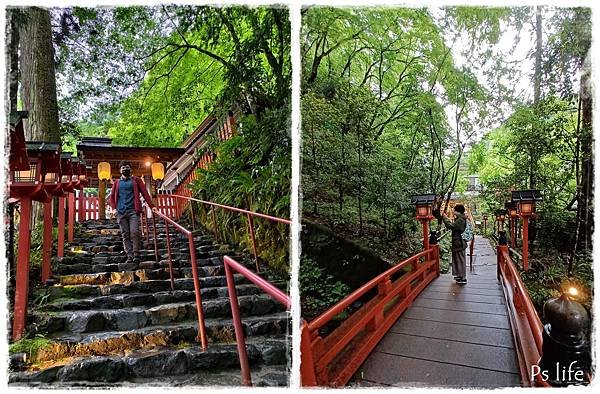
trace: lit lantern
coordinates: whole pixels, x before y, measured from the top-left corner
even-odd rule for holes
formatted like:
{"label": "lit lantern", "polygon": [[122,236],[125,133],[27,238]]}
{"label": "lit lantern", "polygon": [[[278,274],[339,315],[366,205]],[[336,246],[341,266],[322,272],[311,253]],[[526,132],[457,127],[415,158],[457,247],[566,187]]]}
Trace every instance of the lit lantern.
{"label": "lit lantern", "polygon": [[110,163],[106,162],[100,162],[97,169],[98,173],[98,178],[101,180],[109,180],[111,177],[111,168]]}
{"label": "lit lantern", "polygon": [[507,213],[508,213],[506,209],[499,209],[495,211],[496,218],[496,222],[497,221],[503,224],[506,218]]}
{"label": "lit lantern", "polygon": [[159,162],[154,162],[156,163],[152,163],[151,167],[152,177],[155,180],[163,180],[164,178],[164,168],[163,164]]}
{"label": "lit lantern", "polygon": [[76,189],[79,184],[79,176],[80,168],[79,163],[80,159],[76,157],[72,157],[71,160],[72,169],[71,176],[71,181]]}
{"label": "lit lantern", "polygon": [[411,204],[416,205],[417,215],[417,219],[422,222],[423,228],[423,241],[424,249],[427,250],[429,249],[429,221],[433,218],[432,213],[432,206],[435,200],[435,194],[426,194],[424,195],[416,195],[411,197]]}
{"label": "lit lantern", "polygon": [[37,158],[29,158],[29,170],[22,170],[12,171],[11,174],[12,175],[11,184],[23,184],[36,185],[41,183],[41,161]]}
{"label": "lit lantern", "polygon": [[543,197],[539,190],[519,190],[517,191],[512,191],[512,202],[518,204],[518,214],[522,217],[530,217],[534,215],[535,211],[536,202],[542,201]]}
{"label": "lit lantern", "polygon": [[529,244],[528,231],[528,224],[529,218],[533,216],[535,211],[535,205],[536,201],[542,201],[543,199],[540,190],[519,190],[511,192],[512,196],[512,202],[517,204],[518,208],[518,212],[523,221],[523,269],[527,272],[529,268],[528,253]]}

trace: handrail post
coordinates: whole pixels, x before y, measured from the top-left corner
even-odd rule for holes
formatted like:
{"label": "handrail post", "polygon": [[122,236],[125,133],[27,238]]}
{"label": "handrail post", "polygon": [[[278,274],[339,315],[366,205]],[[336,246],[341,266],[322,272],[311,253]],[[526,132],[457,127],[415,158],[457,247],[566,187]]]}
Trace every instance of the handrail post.
{"label": "handrail post", "polygon": [[225,272],[230,300],[231,309],[235,330],[236,340],[240,362],[242,378],[242,384],[246,386],[252,386],[251,376],[250,373],[243,328],[240,315],[237,294],[233,274],[228,262],[224,261]]}
{"label": "handrail post", "polygon": [[249,232],[251,239],[253,250],[254,258],[255,256],[256,272],[258,273],[260,272],[259,265],[259,257],[258,257],[256,244],[252,216],[249,214],[247,214]]}
{"label": "handrail post", "polygon": [[190,252],[190,258],[192,271],[192,275],[194,283],[196,306],[198,318],[198,331],[202,348],[204,350],[206,350],[208,346],[208,342],[204,318],[200,285],[198,272],[196,258],[195,247],[193,239],[193,234],[189,231],[187,235]]}
{"label": "handrail post", "polygon": [[195,218],[193,206],[193,201],[191,200],[189,201],[190,207],[190,212],[192,227],[192,231],[195,231]]}
{"label": "handrail post", "polygon": [[211,209],[213,225],[214,232],[217,239],[217,241],[221,242],[220,239],[219,232],[217,228],[216,217],[214,206],[211,205]]}
{"label": "handrail post", "polygon": [[314,386],[318,385],[315,370],[314,357],[311,344],[312,342],[308,324],[303,319],[301,329],[301,341],[300,345],[301,355],[300,376],[301,380],[301,386],[305,387],[308,386]]}
{"label": "handrail post", "polygon": [[155,255],[155,260],[157,264],[159,261],[158,255],[157,238],[156,220],[156,216],[154,212],[152,212],[153,232],[153,236]]}
{"label": "handrail post", "polygon": [[529,270],[528,249],[528,232],[529,218],[525,216],[523,216],[523,246],[522,244],[523,252],[523,268],[524,272]]}
{"label": "handrail post", "polygon": [[173,290],[175,289],[172,262],[171,250],[170,239],[169,228],[167,220],[163,219],[165,225],[166,237],[166,243],[168,254],[168,258],[169,270],[171,289]]}

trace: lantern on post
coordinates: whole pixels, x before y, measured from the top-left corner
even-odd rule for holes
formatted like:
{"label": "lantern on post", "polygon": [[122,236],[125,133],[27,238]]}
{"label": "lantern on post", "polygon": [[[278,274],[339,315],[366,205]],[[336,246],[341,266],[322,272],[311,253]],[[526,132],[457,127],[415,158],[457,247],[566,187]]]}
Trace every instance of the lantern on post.
{"label": "lantern on post", "polygon": [[106,162],[100,162],[97,169],[99,182],[98,186],[99,208],[99,219],[106,219],[106,214],[105,212],[106,206],[105,202],[106,198],[106,184],[111,178],[111,168],[110,163]]}
{"label": "lantern on post", "polygon": [[486,214],[483,215],[484,227],[484,235],[486,235],[487,231],[486,232],[487,228],[488,215]]}
{"label": "lantern on post", "polygon": [[516,203],[510,201],[505,203],[505,207],[508,213],[509,223],[509,231],[511,242],[511,247],[514,249],[516,246],[516,221],[518,218],[518,212],[517,208]]}
{"label": "lantern on post", "polygon": [[[159,162],[154,162],[156,163],[152,163],[151,168],[152,177],[155,181],[160,182],[164,179],[164,166],[163,164]],[[156,187],[159,187],[158,183]]]}
{"label": "lantern on post", "polygon": [[[17,340],[22,338],[25,329],[29,286],[29,262],[31,242],[30,232],[32,205],[32,200],[43,202],[49,205],[51,200],[49,192],[52,193],[60,189],[59,179],[60,165],[58,144],[42,142],[25,142],[28,163],[12,163],[9,178],[10,196],[20,200],[21,206],[17,263],[15,278],[15,294],[12,339]],[[51,208],[46,206],[44,218],[44,259],[42,267],[43,276],[49,276],[49,254],[51,243]]]}
{"label": "lantern on post", "polygon": [[516,191],[512,191],[512,197],[511,201],[517,205],[518,211],[518,215],[523,219],[523,269],[528,272],[529,266],[528,259],[529,225],[529,220],[535,213],[536,202],[544,200],[540,190],[518,190]]}
{"label": "lantern on post", "polygon": [[422,223],[423,227],[423,240],[424,250],[429,249],[429,245],[430,241],[429,236],[429,221],[433,220],[432,211],[432,206],[435,200],[435,194],[424,194],[422,195],[415,195],[411,197],[411,204],[416,205],[416,218]]}
{"label": "lantern on post", "polygon": [[495,219],[498,224],[498,234],[499,244],[501,245],[505,245],[507,244],[506,233],[504,230],[504,223],[508,212],[504,209],[499,209],[495,211]]}

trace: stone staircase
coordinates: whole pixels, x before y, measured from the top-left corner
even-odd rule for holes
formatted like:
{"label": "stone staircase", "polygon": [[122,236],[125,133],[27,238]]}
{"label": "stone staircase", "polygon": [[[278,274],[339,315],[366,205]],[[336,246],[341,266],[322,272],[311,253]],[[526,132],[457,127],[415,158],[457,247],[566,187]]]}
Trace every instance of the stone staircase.
{"label": "stone staircase", "polygon": [[[226,253],[252,268],[254,262],[229,250],[226,246],[214,244],[211,236],[201,231],[194,232],[194,236],[205,320],[209,344],[207,351],[202,351],[198,339],[197,314],[187,239],[171,230],[170,234],[175,290],[171,290],[164,227],[158,224],[159,262],[155,258],[153,241],[142,251],[141,263],[127,263],[117,225],[114,221],[91,221],[83,224],[83,231],[63,258],[56,258],[53,264],[54,285],[45,287],[36,307],[30,310],[28,329],[52,341],[51,345],[41,348],[26,370],[10,372],[9,384],[42,387],[117,387],[147,385],[173,386],[206,385],[232,386],[241,384],[240,370],[222,257]],[[289,368],[291,364],[289,315],[282,306],[240,275],[235,275],[236,283],[254,386],[288,386]],[[274,282],[284,289],[286,283]]]}

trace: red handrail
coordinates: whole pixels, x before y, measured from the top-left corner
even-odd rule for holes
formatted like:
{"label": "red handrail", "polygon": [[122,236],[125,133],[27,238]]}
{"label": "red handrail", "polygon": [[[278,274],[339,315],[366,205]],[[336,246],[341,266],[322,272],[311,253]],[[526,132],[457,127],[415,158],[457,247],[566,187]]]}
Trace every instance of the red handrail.
{"label": "red handrail", "polygon": [[193,208],[191,202],[198,202],[211,207],[211,213],[215,235],[219,240],[219,233],[217,229],[215,212],[214,209],[215,207],[246,215],[248,223],[248,230],[252,245],[256,268],[257,273],[260,272],[258,255],[254,231],[253,217],[266,219],[272,221],[289,225],[291,224],[291,220],[281,218],[255,212],[225,205],[186,196],[176,194],[172,194],[169,196],[185,200],[190,201],[191,212],[193,222]]}
{"label": "red handrail", "polygon": [[532,381],[531,373],[533,365],[538,365],[542,351],[542,336],[543,326],[521,278],[510,257],[508,245],[498,245],[497,250],[498,278],[502,284],[507,306],[519,363],[522,384],[526,386],[540,386],[549,387],[549,384],[538,379]]}
{"label": "red handrail", "polygon": [[248,269],[228,256],[224,256],[224,264],[228,290],[230,298],[231,309],[235,331],[237,346],[240,362],[242,381],[245,386],[252,386],[251,377],[245,342],[244,333],[239,310],[239,306],[233,272],[236,271],[257,286],[274,299],[285,306],[288,311],[291,309],[291,301],[290,297],[261,277]]}
{"label": "red handrail", "polygon": [[[370,281],[309,323],[304,322],[301,331],[301,377],[303,386],[344,386],[366,359],[370,353],[402,313],[406,310],[421,291],[440,274],[439,263],[439,245],[431,245],[431,247],[401,262]],[[375,288],[378,293],[362,306],[325,338],[319,336],[319,329]],[[392,279],[397,273],[400,277]],[[409,267],[410,271],[402,272]]]}
{"label": "red handrail", "polygon": [[[174,288],[174,284],[170,246],[169,229],[168,225],[169,223],[187,237],[190,251],[190,260],[192,268],[192,273],[194,284],[195,295],[198,319],[198,325],[199,335],[203,351],[207,349],[208,345],[202,302],[200,285],[196,259],[195,247],[192,232],[188,230],[176,222],[160,212],[155,208],[152,209],[153,214],[162,218],[165,224],[165,229],[167,236],[167,246],[169,253],[169,270],[172,289]],[[156,251],[156,230],[154,239]],[[154,226],[156,225],[153,217]]]}

